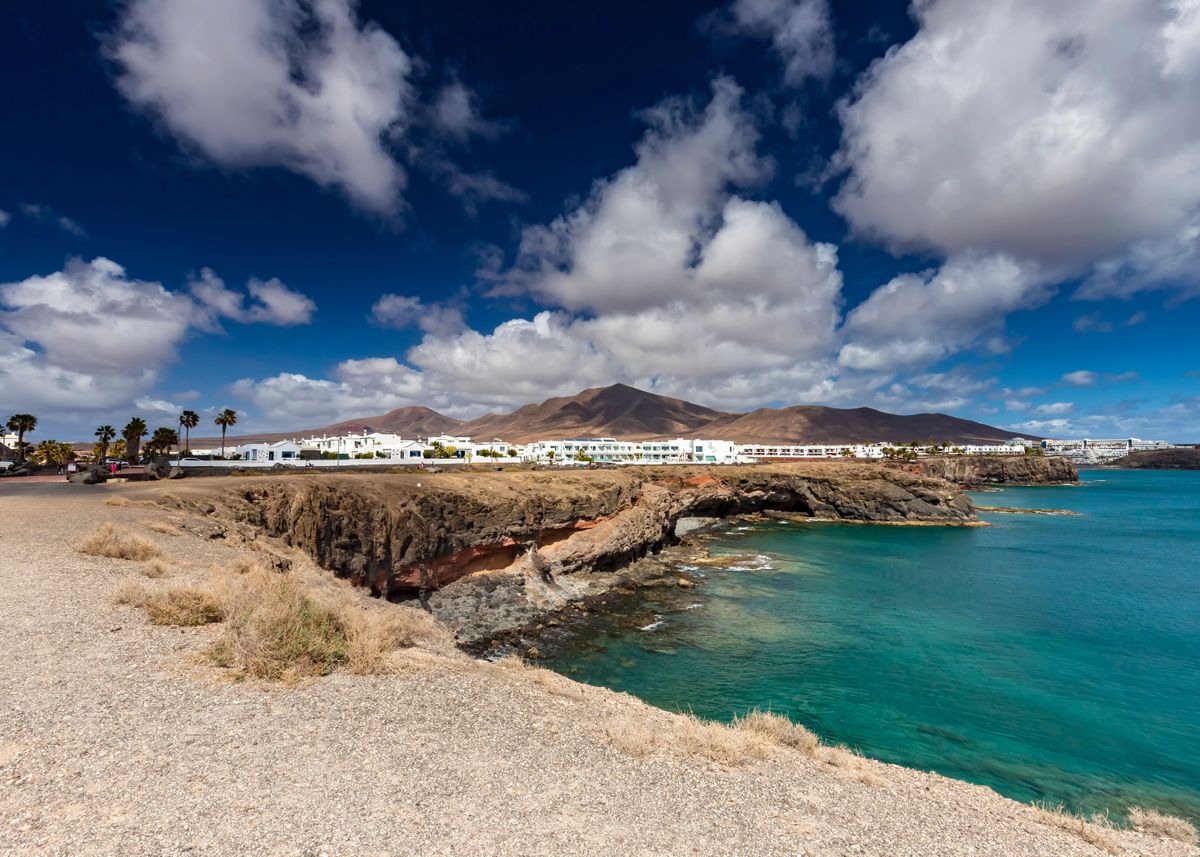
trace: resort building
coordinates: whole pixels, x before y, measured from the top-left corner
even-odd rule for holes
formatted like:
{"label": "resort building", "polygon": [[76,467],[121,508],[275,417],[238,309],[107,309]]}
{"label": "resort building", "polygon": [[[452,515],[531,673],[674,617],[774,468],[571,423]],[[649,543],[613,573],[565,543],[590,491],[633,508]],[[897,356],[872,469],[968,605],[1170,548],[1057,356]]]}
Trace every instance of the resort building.
{"label": "resort building", "polygon": [[1136,438],[1124,439],[1046,439],[1040,442],[1042,449],[1048,454],[1064,456],[1076,463],[1099,463],[1120,458],[1132,452],[1173,448],[1173,444],[1165,441],[1153,441]]}

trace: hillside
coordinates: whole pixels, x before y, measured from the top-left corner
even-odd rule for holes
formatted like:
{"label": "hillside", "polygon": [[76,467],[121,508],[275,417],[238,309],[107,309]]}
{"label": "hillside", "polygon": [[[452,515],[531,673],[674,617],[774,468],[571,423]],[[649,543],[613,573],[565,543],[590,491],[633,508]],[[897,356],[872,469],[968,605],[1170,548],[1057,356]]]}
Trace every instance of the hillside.
{"label": "hillside", "polygon": [[551,398],[539,404],[529,404],[508,415],[489,414],[461,426],[460,433],[479,439],[499,438],[516,443],[548,438],[582,436],[608,436],[637,440],[659,437],[677,437],[731,415],[681,400],[649,393],[621,383],[609,387],[588,389],[574,396]]}
{"label": "hillside", "polygon": [[1194,448],[1176,448],[1172,449],[1150,450],[1131,453],[1123,457],[1110,462],[1110,466],[1134,469],[1186,469],[1191,470],[1200,469],[1200,449]]}
{"label": "hillside", "polygon": [[[573,396],[551,398],[536,404],[528,404],[507,415],[491,413],[465,423],[424,407],[403,407],[379,416],[350,419],[324,427],[250,435],[229,435],[226,444],[331,434],[358,433],[371,430],[395,433],[408,438],[444,434],[468,436],[481,441],[500,439],[514,443],[578,436],[607,436],[633,440],[684,437],[725,439],[743,443],[823,443],[941,441],[957,443],[982,443],[1004,441],[1017,436],[1014,432],[943,414],[896,415],[870,408],[841,409],[819,406],[799,405],[783,408],[762,408],[749,413],[727,413],[678,399],[647,392],[624,384],[588,389]],[[220,437],[194,435],[193,447],[216,445]]]}
{"label": "hillside", "polygon": [[[322,427],[303,429],[293,431],[251,434],[230,434],[226,439],[226,445],[249,442],[271,442],[291,438],[376,431],[395,433],[405,437],[422,437],[441,434],[457,434],[463,422],[421,406],[410,406],[390,411],[383,415],[355,418]],[[206,436],[192,435],[192,447],[197,447],[220,444],[220,435]]]}
{"label": "hillside", "polygon": [[826,443],[889,441],[899,443],[930,440],[957,443],[987,443],[1008,440],[1019,435],[1010,431],[939,413],[904,415],[893,414],[866,407],[850,409],[798,405],[780,409],[762,408],[747,414],[732,414],[716,420],[682,436],[732,439],[742,443],[792,443],[798,441]]}

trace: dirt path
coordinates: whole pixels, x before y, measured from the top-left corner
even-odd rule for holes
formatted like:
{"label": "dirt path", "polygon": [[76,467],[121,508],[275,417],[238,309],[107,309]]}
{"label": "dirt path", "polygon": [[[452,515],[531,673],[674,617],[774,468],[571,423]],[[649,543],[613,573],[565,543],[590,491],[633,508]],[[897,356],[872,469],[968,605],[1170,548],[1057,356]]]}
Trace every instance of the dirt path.
{"label": "dirt path", "polygon": [[[0,493],[0,853],[18,855],[237,855],[904,854],[1104,854],[1074,833],[1046,825],[1032,811],[982,788],[872,762],[838,767],[781,747],[764,760],[726,767],[669,740],[638,754],[614,730],[623,724],[636,737],[674,735],[680,719],[608,691],[583,687],[540,671],[517,670],[411,650],[398,675],[360,677],[339,673],[295,689],[229,682],[197,657],[215,630],[151,627],[135,609],[113,606],[110,595],[134,564],[78,554],[68,544],[102,521],[114,520],[153,539],[177,564],[179,576],[201,578],[213,564],[230,563],[240,551],[221,542],[149,532],[141,522],[167,517],[163,511],[104,504],[127,486]],[[1112,832],[1108,837],[1124,854],[1199,854],[1194,848],[1137,834]]]}

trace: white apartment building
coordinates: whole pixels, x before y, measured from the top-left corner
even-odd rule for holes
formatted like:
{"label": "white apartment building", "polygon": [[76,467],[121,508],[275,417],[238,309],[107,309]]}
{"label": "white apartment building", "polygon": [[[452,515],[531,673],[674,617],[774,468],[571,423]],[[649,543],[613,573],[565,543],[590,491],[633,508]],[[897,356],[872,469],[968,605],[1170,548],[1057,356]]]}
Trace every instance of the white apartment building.
{"label": "white apartment building", "polygon": [[1165,441],[1154,441],[1135,438],[1124,439],[1045,439],[1040,444],[1047,454],[1061,455],[1077,463],[1098,463],[1112,460],[1125,456],[1131,452],[1173,448],[1173,444]]}
{"label": "white apartment building", "polygon": [[301,445],[296,442],[284,440],[272,443],[255,443],[243,444],[226,450],[227,455],[232,454],[237,454],[242,461],[264,461],[269,462],[292,463],[300,460]]}
{"label": "white apartment building", "polygon": [[746,444],[738,446],[740,455],[755,458],[826,458],[830,459],[853,458],[879,459],[884,457],[884,449],[887,444]]}

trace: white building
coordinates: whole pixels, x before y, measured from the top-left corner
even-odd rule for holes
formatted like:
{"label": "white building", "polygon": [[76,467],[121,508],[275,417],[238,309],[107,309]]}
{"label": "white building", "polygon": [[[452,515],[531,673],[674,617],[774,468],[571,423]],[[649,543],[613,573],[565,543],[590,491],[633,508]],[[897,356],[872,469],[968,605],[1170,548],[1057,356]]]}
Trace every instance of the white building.
{"label": "white building", "polygon": [[1173,444],[1165,441],[1152,441],[1135,438],[1123,439],[1046,439],[1040,443],[1046,454],[1061,455],[1077,463],[1100,463],[1120,458],[1132,452],[1159,449],[1173,448]]}
{"label": "white building", "polygon": [[234,454],[244,461],[294,463],[300,460],[301,447],[298,442],[285,440],[272,443],[251,443],[239,445],[226,450],[227,455]]}

